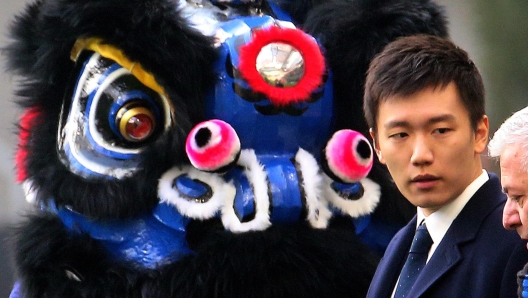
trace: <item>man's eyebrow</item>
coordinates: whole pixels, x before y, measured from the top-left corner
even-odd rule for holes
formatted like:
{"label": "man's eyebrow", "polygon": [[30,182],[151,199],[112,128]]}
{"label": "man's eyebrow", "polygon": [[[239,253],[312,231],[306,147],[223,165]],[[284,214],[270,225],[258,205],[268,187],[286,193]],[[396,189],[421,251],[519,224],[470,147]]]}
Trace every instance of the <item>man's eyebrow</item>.
{"label": "man's eyebrow", "polygon": [[[441,122],[451,122],[455,121],[455,116],[451,114],[442,114],[444,115],[439,115],[431,118],[427,120],[427,125],[429,125]],[[395,120],[385,123],[384,126],[387,130],[388,129],[399,127],[406,127],[410,126],[409,122],[405,121],[398,120]]]}
{"label": "man's eyebrow", "polygon": [[508,188],[506,187],[502,187],[502,192],[506,194],[508,194]]}
{"label": "man's eyebrow", "polygon": [[427,121],[428,124],[434,124],[440,122],[450,122],[455,121],[455,116],[451,114],[443,114],[445,115],[440,115],[432,118]]}
{"label": "man's eyebrow", "polygon": [[388,129],[399,127],[406,127],[410,126],[408,122],[406,121],[401,121],[393,120],[395,121],[390,121],[384,124],[384,126],[387,130]]}

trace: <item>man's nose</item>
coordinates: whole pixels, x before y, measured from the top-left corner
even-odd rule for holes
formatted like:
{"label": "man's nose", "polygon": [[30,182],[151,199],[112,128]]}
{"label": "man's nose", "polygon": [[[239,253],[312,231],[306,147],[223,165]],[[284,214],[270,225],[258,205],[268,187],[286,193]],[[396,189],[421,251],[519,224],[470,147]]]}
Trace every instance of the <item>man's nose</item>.
{"label": "man's nose", "polygon": [[419,166],[431,164],[434,158],[432,149],[426,137],[417,135],[415,138],[413,150],[413,153],[411,157],[411,163],[416,166]]}
{"label": "man's nose", "polygon": [[503,212],[503,224],[504,228],[511,230],[512,230],[521,225],[520,216],[518,210],[518,203],[510,199],[507,199]]}

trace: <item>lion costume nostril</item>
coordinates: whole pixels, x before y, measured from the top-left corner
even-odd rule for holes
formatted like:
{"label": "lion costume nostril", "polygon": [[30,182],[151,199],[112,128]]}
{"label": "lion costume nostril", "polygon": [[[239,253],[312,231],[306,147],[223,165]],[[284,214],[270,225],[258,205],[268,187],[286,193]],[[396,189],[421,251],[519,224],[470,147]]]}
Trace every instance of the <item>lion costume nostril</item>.
{"label": "lion costume nostril", "polygon": [[325,165],[323,167],[331,177],[335,177],[339,180],[346,183],[351,183],[356,182],[368,175],[373,163],[372,152],[372,148],[364,136],[358,132],[351,130],[338,130],[328,142],[324,151],[324,161]]}
{"label": "lion costume nostril", "polygon": [[187,138],[186,145],[186,152],[192,165],[199,170],[212,172],[224,169],[235,162],[239,155],[241,148],[240,140],[237,134],[231,125],[221,120],[214,119],[200,123],[192,129]]}

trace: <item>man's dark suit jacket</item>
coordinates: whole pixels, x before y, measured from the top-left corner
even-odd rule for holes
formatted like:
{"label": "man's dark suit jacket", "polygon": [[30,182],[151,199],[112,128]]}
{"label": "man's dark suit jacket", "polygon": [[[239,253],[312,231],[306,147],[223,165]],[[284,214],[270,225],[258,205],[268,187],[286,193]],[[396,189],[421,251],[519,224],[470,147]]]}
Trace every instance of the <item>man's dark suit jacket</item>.
{"label": "man's dark suit jacket", "polygon": [[[525,241],[521,240],[515,231],[505,230],[502,225],[502,212],[506,197],[501,191],[500,181],[495,174],[490,173],[490,178],[473,196],[455,219],[417,280],[413,288],[407,297],[437,297],[441,298],[466,297],[502,297],[515,298],[517,289],[516,274],[528,262],[528,252]],[[396,234],[389,244],[372,281],[367,297],[374,298],[383,298],[390,297],[405,261],[417,224],[416,216]]]}

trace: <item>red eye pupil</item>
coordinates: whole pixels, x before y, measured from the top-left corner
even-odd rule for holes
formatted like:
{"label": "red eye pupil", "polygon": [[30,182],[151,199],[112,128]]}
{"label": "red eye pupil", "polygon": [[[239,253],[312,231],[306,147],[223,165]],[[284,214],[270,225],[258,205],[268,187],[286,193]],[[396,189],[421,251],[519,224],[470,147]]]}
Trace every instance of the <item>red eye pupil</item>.
{"label": "red eye pupil", "polygon": [[129,137],[137,140],[141,140],[146,138],[152,133],[153,129],[153,124],[152,120],[148,115],[142,114],[137,114],[129,119],[126,125],[126,132]]}
{"label": "red eye pupil", "polygon": [[126,140],[132,142],[143,142],[153,135],[156,130],[156,119],[152,112],[152,110],[146,107],[139,105],[133,102],[122,107],[116,115],[116,125],[119,129],[119,135]]}

